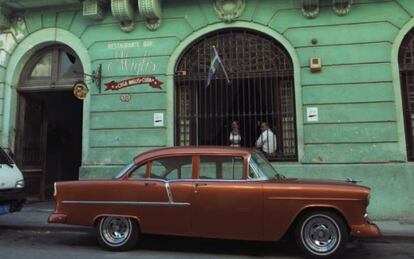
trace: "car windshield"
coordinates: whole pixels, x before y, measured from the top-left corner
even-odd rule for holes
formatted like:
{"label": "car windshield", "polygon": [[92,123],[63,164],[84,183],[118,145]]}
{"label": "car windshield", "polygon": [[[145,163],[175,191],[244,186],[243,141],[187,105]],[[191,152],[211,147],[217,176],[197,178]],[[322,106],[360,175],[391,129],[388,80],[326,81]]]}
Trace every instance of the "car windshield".
{"label": "car windshield", "polygon": [[253,160],[257,165],[262,174],[266,176],[269,179],[275,178],[280,179],[287,178],[283,175],[278,173],[274,168],[263,155],[259,152],[252,152],[252,157],[251,157]]}
{"label": "car windshield", "polygon": [[0,149],[0,164],[5,164],[10,165],[14,164],[14,161],[12,159],[9,155],[11,153],[10,150],[6,149],[3,149],[1,146]]}
{"label": "car windshield", "polygon": [[134,166],[134,163],[132,162],[128,164],[121,170],[121,171],[111,178],[114,179],[119,179]]}

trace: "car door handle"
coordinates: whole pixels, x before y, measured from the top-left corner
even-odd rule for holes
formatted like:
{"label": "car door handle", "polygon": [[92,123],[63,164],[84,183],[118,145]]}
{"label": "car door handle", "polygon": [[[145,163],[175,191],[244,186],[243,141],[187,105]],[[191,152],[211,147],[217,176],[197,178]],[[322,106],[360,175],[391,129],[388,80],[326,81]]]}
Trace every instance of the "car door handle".
{"label": "car door handle", "polygon": [[207,184],[205,183],[195,183],[194,186],[194,193],[197,194],[198,192],[198,187],[203,186],[207,186]]}
{"label": "car door handle", "polygon": [[155,183],[145,183],[146,188],[148,186],[154,186],[157,184]]}

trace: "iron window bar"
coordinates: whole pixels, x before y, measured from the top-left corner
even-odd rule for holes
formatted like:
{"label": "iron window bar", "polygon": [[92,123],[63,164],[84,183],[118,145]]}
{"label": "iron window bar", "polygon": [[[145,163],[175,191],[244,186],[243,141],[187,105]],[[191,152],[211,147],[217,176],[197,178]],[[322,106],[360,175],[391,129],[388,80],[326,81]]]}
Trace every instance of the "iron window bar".
{"label": "iron window bar", "polygon": [[[229,146],[230,125],[234,121],[238,121],[240,126],[241,145],[245,147],[253,147],[261,133],[259,127],[261,122],[268,122],[270,130],[276,135],[277,148],[275,152],[265,153],[270,160],[279,161],[297,161],[297,150],[295,104],[293,69],[292,61],[286,50],[276,41],[260,33],[249,30],[239,29],[231,29],[214,32],[205,36],[197,41],[185,51],[176,67],[175,80],[176,94],[175,125],[175,144],[179,146],[194,145],[216,145]],[[210,85],[206,87],[207,74],[210,66],[211,59],[210,55],[212,46],[216,46],[218,53],[226,68],[232,84],[227,84],[226,78],[222,70],[218,70]]]}
{"label": "iron window bar", "polygon": [[408,160],[414,161],[414,30],[411,30],[407,35],[402,44],[400,48],[399,56],[399,60],[401,88],[402,102],[403,108],[406,137],[407,153]]}

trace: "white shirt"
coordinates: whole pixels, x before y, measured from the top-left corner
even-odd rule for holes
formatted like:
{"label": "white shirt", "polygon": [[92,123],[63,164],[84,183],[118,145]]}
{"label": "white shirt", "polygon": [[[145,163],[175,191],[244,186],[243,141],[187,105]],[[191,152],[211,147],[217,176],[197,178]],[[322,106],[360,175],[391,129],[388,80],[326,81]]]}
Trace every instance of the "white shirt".
{"label": "white shirt", "polygon": [[261,149],[262,149],[262,151],[268,154],[274,153],[276,151],[277,147],[277,141],[276,136],[270,129],[266,129],[268,130],[263,131],[259,137],[256,142],[256,148]]}
{"label": "white shirt", "polygon": [[240,147],[241,137],[239,134],[233,134],[231,131],[229,139],[231,144],[229,145],[232,147]]}

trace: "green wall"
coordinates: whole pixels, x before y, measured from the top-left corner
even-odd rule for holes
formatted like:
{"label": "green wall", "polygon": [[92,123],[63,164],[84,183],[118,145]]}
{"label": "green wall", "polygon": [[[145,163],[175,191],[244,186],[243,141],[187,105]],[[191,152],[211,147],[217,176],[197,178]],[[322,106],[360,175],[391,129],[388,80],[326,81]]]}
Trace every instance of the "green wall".
{"label": "green wall", "polygon": [[[350,176],[373,188],[372,203],[369,210],[375,218],[414,218],[414,190],[413,186],[414,162],[407,162],[397,66],[395,53],[404,34],[413,26],[414,4],[411,0],[354,0],[350,14],[341,17],[336,15],[329,6],[322,7],[319,16],[313,20],[302,16],[300,0],[246,0],[246,9],[235,24],[225,24],[216,16],[210,0],[188,1],[163,1],[162,25],[155,31],[146,30],[144,19],[137,14],[135,28],[131,33],[123,33],[113,15],[107,12],[103,21],[93,21],[82,16],[82,11],[72,7],[64,9],[26,10],[23,24],[14,24],[11,32],[4,31],[0,39],[0,121],[3,131],[14,131],[13,101],[5,103],[5,87],[17,87],[5,84],[1,78],[12,69],[7,62],[14,53],[15,46],[32,35],[47,28],[59,28],[80,39],[80,43],[65,42],[68,45],[86,49],[92,70],[102,63],[104,82],[121,80],[138,75],[154,75],[165,83],[161,90],[145,86],[130,87],[116,92],[99,92],[94,85],[90,85],[90,98],[84,116],[84,157],[80,175],[82,179],[108,177],[138,153],[155,148],[172,145],[172,103],[174,84],[170,73],[181,49],[189,44],[200,33],[212,29],[236,26],[251,27],[273,36],[283,44],[292,55],[295,67],[298,119],[299,163],[276,163],[275,167],[281,172],[292,177],[344,179]],[[323,66],[321,73],[314,74],[309,71],[309,57],[321,57]],[[319,122],[306,122],[306,107],[317,107],[319,111]],[[153,113],[165,113],[167,122],[165,127],[153,127]],[[13,133],[3,138],[3,145],[14,145]],[[130,94],[131,102],[120,102],[122,94]],[[6,107],[10,110],[3,118],[3,111]],[[317,39],[318,44],[312,44],[312,39]]]}

